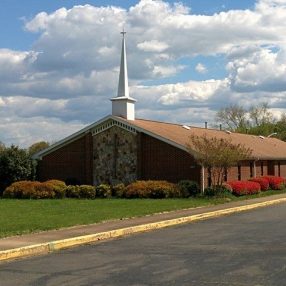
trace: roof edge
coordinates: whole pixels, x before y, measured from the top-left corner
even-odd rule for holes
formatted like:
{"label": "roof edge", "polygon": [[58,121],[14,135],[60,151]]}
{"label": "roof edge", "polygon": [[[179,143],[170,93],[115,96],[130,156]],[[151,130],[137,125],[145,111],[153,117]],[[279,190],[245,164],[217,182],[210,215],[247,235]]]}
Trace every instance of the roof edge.
{"label": "roof edge", "polygon": [[113,117],[112,115],[108,115],[93,123],[74,133],[57,142],[53,144],[47,148],[38,152],[32,156],[32,159],[39,160],[41,160],[43,156],[47,155],[52,152],[80,138],[90,131],[93,128],[105,121],[111,118],[113,119]]}
{"label": "roof edge", "polygon": [[146,134],[154,138],[162,141],[170,145],[180,149],[189,153],[190,153],[186,146],[181,145],[173,141],[142,128],[137,126],[131,122],[119,117],[111,115],[108,115],[92,124],[91,124],[75,133],[57,142],[45,149],[40,151],[32,156],[33,159],[37,160],[41,160],[43,156],[45,156],[55,151],[76,140],[82,137],[89,132],[95,127],[107,120],[112,119],[125,124],[132,126],[135,130]]}

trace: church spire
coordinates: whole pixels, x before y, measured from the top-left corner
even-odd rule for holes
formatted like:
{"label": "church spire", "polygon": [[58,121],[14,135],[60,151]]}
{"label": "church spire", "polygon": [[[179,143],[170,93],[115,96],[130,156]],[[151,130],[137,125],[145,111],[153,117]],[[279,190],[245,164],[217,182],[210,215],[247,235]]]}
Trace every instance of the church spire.
{"label": "church spire", "polygon": [[136,100],[130,97],[129,94],[128,80],[127,63],[126,52],[125,35],[126,33],[123,28],[123,31],[121,32],[122,36],[122,45],[121,56],[120,67],[119,80],[117,97],[111,98],[112,104],[112,115],[122,117],[128,120],[134,120],[135,118],[135,104]]}
{"label": "church spire", "polygon": [[127,66],[126,52],[125,35],[126,33],[123,28],[123,31],[121,32],[122,36],[122,48],[121,53],[120,72],[119,77],[118,92],[117,97],[129,97],[128,75]]}

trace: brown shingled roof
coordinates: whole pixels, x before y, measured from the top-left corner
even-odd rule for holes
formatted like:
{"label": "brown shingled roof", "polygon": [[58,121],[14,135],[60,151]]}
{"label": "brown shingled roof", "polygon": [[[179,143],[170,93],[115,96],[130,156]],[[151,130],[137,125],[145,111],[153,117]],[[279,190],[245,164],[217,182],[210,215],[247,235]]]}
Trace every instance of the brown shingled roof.
{"label": "brown shingled roof", "polygon": [[147,120],[139,119],[133,120],[135,121],[125,120],[130,124],[145,130],[152,135],[153,134],[181,146],[185,149],[188,142],[189,144],[189,138],[191,134],[199,136],[203,136],[205,134],[210,137],[223,138],[225,139],[230,138],[232,143],[237,144],[243,144],[247,148],[253,149],[252,156],[257,159],[278,159],[286,159],[286,142],[280,140],[275,138],[269,138],[265,137],[264,139],[258,136],[238,133],[227,133],[226,131],[222,131],[214,129],[209,129],[194,127],[190,126],[189,130],[183,127],[182,125],[162,122]]}

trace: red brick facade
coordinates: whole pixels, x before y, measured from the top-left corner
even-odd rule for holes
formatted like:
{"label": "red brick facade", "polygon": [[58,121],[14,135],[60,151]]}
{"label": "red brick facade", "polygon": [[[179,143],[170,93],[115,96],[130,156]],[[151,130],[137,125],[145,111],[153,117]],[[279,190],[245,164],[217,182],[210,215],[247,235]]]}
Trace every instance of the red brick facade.
{"label": "red brick facade", "polygon": [[93,184],[93,167],[92,160],[93,162],[92,145],[92,137],[91,133],[85,134],[85,136],[62,147],[43,157],[39,162],[38,168],[38,172],[39,180],[44,181],[50,179],[57,179],[65,181],[73,181],[79,184]]}
{"label": "red brick facade", "polygon": [[[137,179],[150,180],[166,180],[172,182],[177,182],[184,179],[194,180],[202,184],[202,168],[197,164],[192,156],[186,152],[162,141],[154,138],[144,133],[137,133],[136,143],[132,143],[137,145]],[[98,148],[93,145],[93,138],[90,132],[82,137],[44,156],[39,162],[38,174],[41,181],[52,179],[59,179],[64,181],[71,180],[79,184],[94,184],[93,159],[94,161],[93,148]],[[253,176],[273,175],[286,177],[286,161],[251,161],[240,162],[239,166],[235,166],[228,170],[226,178],[227,181],[236,180],[246,180]],[[209,176],[209,172],[206,168],[204,171],[204,186],[207,187],[211,182]]]}
{"label": "red brick facade", "polygon": [[156,180],[166,180],[172,182],[177,182],[180,180],[186,179],[193,180],[199,182],[200,178],[200,167],[196,163],[194,159],[191,155],[184,151],[152,137],[142,133],[139,135],[140,141],[140,145],[138,155],[138,177],[145,180],[149,179]]}
{"label": "red brick facade", "polygon": [[[236,166],[233,167],[228,170],[226,179],[227,181],[242,180],[247,180],[252,177],[258,177],[268,175],[272,175],[286,177],[286,161],[256,161],[255,163],[252,161],[245,161]],[[211,182],[209,179],[209,171],[205,169],[205,175],[204,186],[207,187],[209,186]]]}

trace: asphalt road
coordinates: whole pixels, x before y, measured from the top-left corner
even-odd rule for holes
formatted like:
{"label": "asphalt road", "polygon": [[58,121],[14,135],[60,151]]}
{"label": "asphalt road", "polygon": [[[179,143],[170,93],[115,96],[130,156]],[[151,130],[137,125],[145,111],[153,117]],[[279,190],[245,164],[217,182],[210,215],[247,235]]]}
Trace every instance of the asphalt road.
{"label": "asphalt road", "polygon": [[184,285],[193,286],[208,285],[215,286],[234,285],[269,286],[273,285],[280,286],[286,285],[286,203],[218,218],[141,234],[59,252],[48,255],[0,264],[0,286],[27,285],[32,286],[53,285],[58,286],[117,285]]}

